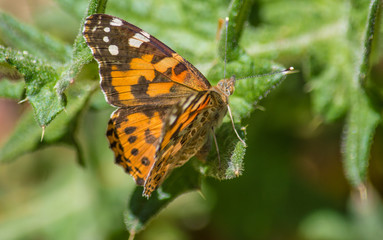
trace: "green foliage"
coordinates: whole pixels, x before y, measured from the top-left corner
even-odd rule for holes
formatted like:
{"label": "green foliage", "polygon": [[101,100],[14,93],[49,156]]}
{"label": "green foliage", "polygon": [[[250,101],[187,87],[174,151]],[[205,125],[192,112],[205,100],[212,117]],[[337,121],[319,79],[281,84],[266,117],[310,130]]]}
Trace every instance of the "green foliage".
{"label": "green foliage", "polygon": [[[228,121],[222,124],[219,131],[216,132],[216,137],[218,140],[218,147],[220,156],[220,160],[213,141],[211,139],[211,150],[205,162],[194,161],[196,167],[204,176],[208,176],[216,178],[220,180],[231,179],[239,176],[242,174],[244,163],[243,161],[246,150],[246,148],[233,131],[232,124]],[[242,130],[236,126],[237,130],[241,132]],[[245,138],[244,134],[242,134],[241,138]]]}
{"label": "green foliage", "polygon": [[78,162],[83,163],[84,161],[75,136],[78,121],[81,116],[81,112],[85,110],[84,106],[89,99],[90,93],[94,91],[96,84],[88,82],[87,83],[79,82],[68,91],[68,104],[66,107],[65,113],[58,116],[45,130],[46,134],[42,137],[41,128],[37,125],[32,112],[25,113],[24,116],[20,122],[12,135],[5,144],[0,151],[0,161],[13,161],[22,154],[36,150],[46,145],[59,144],[66,144],[71,145],[78,150]]}
{"label": "green foliage", "polygon": [[2,37],[1,40],[5,45],[13,48],[22,50],[32,55],[34,59],[36,58],[48,60],[53,63],[62,63],[68,61],[70,57],[70,47],[64,43],[46,34],[41,33],[39,30],[35,29],[31,26],[24,25],[9,15],[5,13],[0,13],[0,32]]}
{"label": "green foliage", "polygon": [[0,49],[0,53],[2,57],[1,62],[5,62],[13,66],[24,76],[26,92],[26,97],[32,106],[34,110],[36,121],[43,127],[50,123],[64,108],[65,102],[65,96],[58,96],[54,88],[55,83],[58,79],[58,75],[54,67],[33,57],[26,52],[21,52],[1,47]]}
{"label": "green foliage", "polygon": [[344,146],[343,152],[344,158],[344,165],[346,174],[351,184],[357,187],[365,182],[367,174],[369,154],[372,142],[373,135],[378,123],[380,120],[380,116],[371,105],[365,95],[361,92],[355,92],[350,111],[348,115],[347,122],[345,127]]}
{"label": "green foliage", "polygon": [[[362,190],[368,182],[369,157],[375,131],[382,119],[382,83],[370,73],[375,63],[382,60],[382,49],[378,47],[382,4],[380,0],[366,1],[332,1],[328,0],[308,1],[299,0],[291,1],[242,0],[224,1],[217,0],[175,1],[168,0],[122,1],[90,0],[86,9],[85,1],[65,0],[56,0],[59,7],[78,21],[78,33],[73,42],[67,43],[35,27],[22,23],[6,13],[0,14],[0,97],[29,102],[32,108],[23,114],[14,131],[0,149],[0,162],[14,162],[26,153],[36,151],[48,146],[65,145],[75,149],[79,164],[88,166],[82,174],[87,174],[86,185],[95,196],[96,202],[84,198],[84,217],[80,213],[72,218],[93,222],[92,229],[98,229],[101,238],[108,238],[115,229],[110,222],[115,222],[122,209],[114,209],[115,213],[106,214],[123,194],[130,191],[128,204],[124,216],[126,227],[133,235],[141,230],[170,203],[186,192],[201,190],[201,180],[207,177],[222,180],[236,178],[252,163],[244,161],[245,157],[249,160],[256,153],[253,135],[247,131],[255,123],[252,115],[258,107],[259,101],[264,98],[284,80],[287,74],[279,72],[292,65],[300,71],[300,76],[304,79],[311,101],[311,110],[325,124],[339,123],[345,118],[344,133],[340,136],[344,171],[349,184]],[[103,169],[111,165],[112,157],[109,150],[105,162],[102,158],[107,144],[103,136],[108,116],[112,110],[106,104],[98,86],[97,68],[82,36],[82,28],[85,17],[92,14],[105,12],[107,6],[107,13],[118,16],[144,29],[171,47],[201,70],[213,84],[224,77],[237,76],[236,89],[230,101],[236,129],[249,146],[244,146],[236,136],[228,116],[216,132],[220,161],[212,138],[211,150],[205,162],[194,159],[184,166],[174,170],[158,191],[148,200],[141,196],[142,188],[130,186],[111,190],[105,180]],[[355,236],[347,231],[358,225],[336,214],[325,212],[317,212],[302,220],[300,234],[307,239],[348,239]],[[263,213],[261,208],[256,212],[264,217],[256,226],[259,238],[266,239],[279,236],[266,233],[269,213]],[[217,19],[229,16],[227,43],[227,63],[225,67],[225,28],[221,28],[220,39],[216,40]],[[306,118],[298,106],[289,105],[282,110],[294,115],[297,122]],[[251,221],[242,221],[244,226],[250,226],[251,234],[239,233],[232,239],[244,239],[253,237],[254,229]],[[69,190],[76,184],[63,180],[54,185]],[[251,184],[242,189],[242,193],[257,194]],[[283,154],[273,153],[274,148],[265,144],[272,157],[284,158]],[[318,224],[327,230],[326,236],[313,230]],[[277,165],[268,170],[269,174],[281,175]],[[105,223],[92,214],[95,210],[100,210]],[[292,145],[282,138],[284,148],[287,152]],[[271,120],[270,125],[278,121],[288,126],[284,119]],[[62,234],[62,239],[81,237]],[[334,230],[326,219],[340,227]],[[268,189],[274,188],[273,182],[267,182]],[[375,210],[381,207],[380,203],[374,203]],[[61,229],[57,223],[51,229]],[[46,236],[53,237],[53,233],[45,232]],[[62,215],[64,210],[58,209],[57,214]],[[254,203],[242,204],[247,208]],[[282,99],[278,104],[285,106]],[[241,79],[254,75],[258,77]],[[7,228],[0,224],[0,230]],[[103,120],[97,120],[101,115]]]}
{"label": "green foliage", "polygon": [[148,199],[143,198],[142,195],[143,188],[141,187],[136,188],[136,189],[131,197],[125,216],[125,223],[130,233],[134,234],[144,228],[147,222],[155,216],[159,211],[165,207],[178,196],[186,192],[200,189],[201,176],[194,171],[189,162],[169,176],[166,182]]}
{"label": "green foliage", "polygon": [[[26,88],[26,98],[31,104],[34,109],[35,118],[39,125],[44,128],[59,114],[63,111],[66,105],[66,97],[63,92],[79,72],[84,64],[88,63],[92,59],[82,37],[82,32],[80,30],[73,47],[73,53],[71,58],[69,52],[69,46],[54,40],[48,36],[30,27],[25,26],[3,12],[0,16],[1,22],[0,31],[4,37],[2,41],[19,49],[24,49],[22,53],[18,51],[10,49],[0,48],[0,62],[5,62],[15,67],[24,77]],[[90,1],[87,16],[94,13],[105,9],[106,2],[102,1]]]}
{"label": "green foliage", "polygon": [[361,60],[357,63],[359,64],[357,72],[355,72],[351,83],[352,87],[350,102],[351,103],[346,127],[345,146],[344,152],[345,168],[346,174],[349,180],[354,186],[358,186],[364,183],[367,177],[369,154],[373,136],[376,128],[381,119],[381,110],[374,108],[370,101],[373,101],[367,95],[365,90],[360,88],[366,85],[371,68],[370,60],[373,47],[373,40],[377,34],[377,29],[376,25],[379,25],[380,19],[380,14],[382,6],[382,2],[376,0],[371,2],[369,14],[365,31],[365,35],[363,40],[362,49],[358,56]]}
{"label": "green foliage", "polygon": [[[6,64],[0,64],[0,70],[3,76],[1,81],[0,82],[0,96],[5,98],[14,99],[19,99],[22,97],[24,90],[24,82],[18,78],[22,78],[15,69],[10,66]],[[17,78],[13,80],[10,80],[14,78]]]}

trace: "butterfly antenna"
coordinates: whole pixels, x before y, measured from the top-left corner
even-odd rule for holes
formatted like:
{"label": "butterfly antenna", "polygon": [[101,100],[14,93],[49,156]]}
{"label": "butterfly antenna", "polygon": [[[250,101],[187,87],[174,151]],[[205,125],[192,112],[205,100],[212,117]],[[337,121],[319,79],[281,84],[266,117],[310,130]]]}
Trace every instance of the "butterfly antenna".
{"label": "butterfly antenna", "polygon": [[213,136],[214,141],[215,143],[217,154],[218,159],[219,163],[219,170],[221,167],[221,162],[219,150],[218,144],[215,134],[214,128],[212,128]]}
{"label": "butterfly antenna", "polygon": [[239,135],[235,127],[235,126],[231,110],[229,105],[227,105],[229,115],[231,120],[232,126],[238,138],[243,144],[246,148],[247,146],[245,142]]}
{"label": "butterfly antenna", "polygon": [[237,80],[241,80],[251,78],[261,77],[273,75],[281,73],[285,75],[290,74],[296,73],[300,71],[294,69],[294,67],[289,67],[289,68],[279,71],[272,72],[270,73],[255,75],[253,75],[241,78],[236,78],[236,82]]}
{"label": "butterfly antenna", "polygon": [[226,72],[227,56],[227,50],[228,34],[228,27],[229,17],[226,17],[225,20],[225,48],[224,63],[224,74],[223,78],[224,80],[226,76]]}

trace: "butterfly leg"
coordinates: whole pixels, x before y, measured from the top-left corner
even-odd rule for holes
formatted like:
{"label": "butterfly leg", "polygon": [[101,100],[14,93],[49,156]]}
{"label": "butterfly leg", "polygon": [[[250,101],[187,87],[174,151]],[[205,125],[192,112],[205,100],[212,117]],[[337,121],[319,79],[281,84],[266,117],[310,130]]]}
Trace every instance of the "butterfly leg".
{"label": "butterfly leg", "polygon": [[228,112],[230,117],[233,129],[236,134],[238,138],[242,143],[246,148],[247,146],[245,142],[239,135],[235,127],[235,126],[231,110],[229,105],[227,105]]}

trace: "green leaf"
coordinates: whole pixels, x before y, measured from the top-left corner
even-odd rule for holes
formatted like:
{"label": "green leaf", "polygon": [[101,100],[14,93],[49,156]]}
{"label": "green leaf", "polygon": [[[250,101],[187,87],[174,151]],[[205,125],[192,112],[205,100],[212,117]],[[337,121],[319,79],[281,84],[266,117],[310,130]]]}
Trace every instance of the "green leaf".
{"label": "green leaf", "polygon": [[82,69],[85,64],[89,63],[92,59],[92,55],[90,55],[88,50],[90,50],[85,48],[81,51],[76,53],[72,60],[70,61],[64,66],[60,76],[59,79],[55,85],[55,88],[59,94],[63,94],[63,93],[70,85],[71,84]]}
{"label": "green leaf", "polygon": [[9,15],[4,13],[0,13],[0,40],[4,42],[6,46],[7,46],[24,51],[26,51],[31,54],[45,60],[49,60],[51,63],[54,62],[62,63],[68,60],[70,56],[70,47],[61,42],[60,41],[49,36],[45,32],[44,34],[30,26],[28,26],[19,22]]}
{"label": "green leaf", "polygon": [[[36,123],[33,117],[33,113],[30,111],[24,114],[24,115],[9,139],[0,150],[0,162],[7,162],[16,160],[16,158],[24,154],[38,149],[43,146],[62,143],[74,146],[78,151],[79,149],[75,136],[75,132],[79,115],[82,111],[90,96],[90,93],[95,89],[95,84],[85,83],[79,83],[68,91],[68,105],[66,108],[65,114],[60,114],[45,130],[43,141],[41,141],[42,134],[42,130]],[[83,161],[82,157],[79,152],[79,162]]]}
{"label": "green leaf", "polygon": [[26,91],[26,97],[34,109],[35,119],[41,127],[46,126],[64,109],[65,101],[65,95],[58,95],[54,87],[59,76],[55,69],[50,65],[40,60],[36,59],[27,53],[23,53],[9,49],[6,49],[0,46],[0,62],[6,62],[16,68],[24,76]]}
{"label": "green leaf", "polygon": [[378,105],[382,105],[383,101],[383,89],[378,81],[373,81],[370,76],[371,66],[371,62],[373,63],[375,57],[375,63],[377,54],[373,55],[373,50],[377,49],[379,41],[379,28],[381,25],[382,5],[382,1],[376,1],[371,1],[369,14],[365,33],[363,46],[362,49],[363,53],[360,65],[359,82],[362,87],[366,90],[366,92],[374,103]]}
{"label": "green leaf", "polygon": [[[280,72],[286,69],[280,65],[265,59],[254,59],[245,54],[241,54],[238,60],[231,61],[227,65],[227,77],[234,75],[238,80],[236,82],[234,94],[230,98],[230,103],[235,120],[237,121],[248,116],[255,108],[258,101],[267,96],[269,92],[279,85],[286,77],[286,73]],[[224,67],[224,63],[218,63],[212,67],[211,71],[207,75],[209,79],[212,79],[212,82],[217,82],[223,77]]]}
{"label": "green leaf", "polygon": [[22,97],[24,90],[24,82],[20,81],[11,81],[7,79],[3,79],[1,80],[0,81],[0,97],[8,98],[13,99],[20,100],[21,96]]}
{"label": "green leaf", "polygon": [[16,69],[8,64],[4,63],[0,63],[0,97],[9,98],[19,100],[21,100],[22,96],[24,92],[24,87],[25,83],[24,83],[22,75],[18,73]]}
{"label": "green leaf", "polygon": [[[196,159],[192,159],[194,165],[199,171],[202,175],[216,178],[222,180],[227,179],[231,179],[237,177],[241,175],[244,168],[244,163],[243,161],[246,150],[246,148],[236,135],[230,122],[225,122],[215,133],[218,145],[220,160],[219,160],[217,151],[213,140],[211,136],[210,143],[210,150],[207,159],[203,162]],[[238,126],[236,126],[241,138],[245,137],[244,131],[239,129],[238,130]]]}
{"label": "green leaf", "polygon": [[[221,31],[221,36],[219,44],[219,55],[223,60],[226,53],[227,62],[237,59],[243,50],[239,46],[239,42],[241,35],[243,31],[244,23],[248,18],[253,0],[232,0],[229,9],[229,13],[228,17],[229,19],[227,33],[226,37],[226,30],[224,24]],[[227,48],[231,50],[226,52],[225,52]]]}
{"label": "green leaf", "polygon": [[360,91],[354,94],[354,100],[350,110],[345,128],[345,135],[343,139],[343,150],[344,168],[346,173],[346,177],[353,186],[356,187],[363,183],[366,180],[368,167],[370,150],[375,130],[381,118],[381,117],[371,105],[364,93]]}
{"label": "green leaf", "polygon": [[371,103],[371,101],[365,91],[360,88],[364,85],[369,77],[371,65],[370,64],[371,53],[373,46],[373,39],[377,34],[376,27],[380,21],[381,1],[376,0],[371,2],[369,14],[367,22],[359,66],[359,70],[354,78],[358,81],[353,81],[356,90],[353,93],[351,97],[351,105],[349,113],[345,132],[346,132],[345,136],[343,140],[344,148],[343,156],[345,164],[344,165],[346,175],[350,183],[355,187],[363,184],[367,177],[367,173],[369,160],[369,154],[375,130],[378,124],[381,120],[381,116]]}
{"label": "green leaf", "polygon": [[[285,73],[275,73],[276,70],[280,71],[285,70],[281,66],[264,60],[257,62],[263,64],[254,64],[252,60],[244,54],[241,59],[237,61],[232,61],[227,65],[228,73],[234,73],[243,74],[242,77],[247,75],[251,78],[237,80],[235,92],[229,99],[232,113],[235,122],[243,124],[243,120],[249,116],[251,112],[255,110],[257,102],[264,97],[286,78]],[[219,163],[216,149],[213,142],[210,153],[205,164],[197,164],[199,171],[205,175],[211,176],[220,179],[230,179],[241,175],[244,165],[243,160],[246,148],[236,135],[229,118],[227,117],[221,127],[216,130],[216,136],[220,153],[221,163]],[[223,64],[217,64],[208,75],[213,78],[223,72]],[[243,136],[240,137],[244,140],[245,130],[238,125],[236,127],[237,132]],[[257,73],[258,77],[250,77]]]}
{"label": "green leaf", "polygon": [[366,27],[363,45],[363,52],[362,57],[363,55],[362,61],[360,64],[359,81],[361,86],[365,85],[370,73],[371,67],[370,60],[371,62],[371,54],[373,47],[374,40],[377,34],[375,33],[379,31],[379,28],[376,27],[380,25],[380,19],[382,4],[381,0],[373,0],[371,2],[369,14]]}
{"label": "green leaf", "polygon": [[132,195],[128,204],[128,208],[124,216],[126,226],[129,231],[133,235],[143,229],[147,222],[157,214],[162,209],[181,194],[191,191],[200,190],[201,175],[197,174],[189,162],[180,168],[173,172],[159,189],[153,193],[149,199],[142,197],[143,187],[137,187]]}

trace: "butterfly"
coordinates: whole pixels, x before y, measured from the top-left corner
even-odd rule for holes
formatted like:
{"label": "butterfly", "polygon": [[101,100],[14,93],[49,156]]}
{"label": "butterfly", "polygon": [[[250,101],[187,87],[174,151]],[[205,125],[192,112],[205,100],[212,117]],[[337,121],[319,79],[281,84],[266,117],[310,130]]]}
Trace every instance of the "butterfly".
{"label": "butterfly", "polygon": [[228,111],[229,96],[234,92],[235,77],[219,81],[216,86],[212,86],[202,73],[186,60],[160,41],[141,29],[119,18],[104,14],[95,14],[86,18],[84,26],[83,35],[96,60],[99,64],[100,84],[107,102],[118,109],[112,113],[108,123],[107,137],[115,156],[115,162],[123,167],[134,179],[137,185],[144,186],[143,196],[149,197],[160,185],[174,168],[182,166],[194,155],[203,156],[210,145],[209,139],[214,135],[214,131]]}

